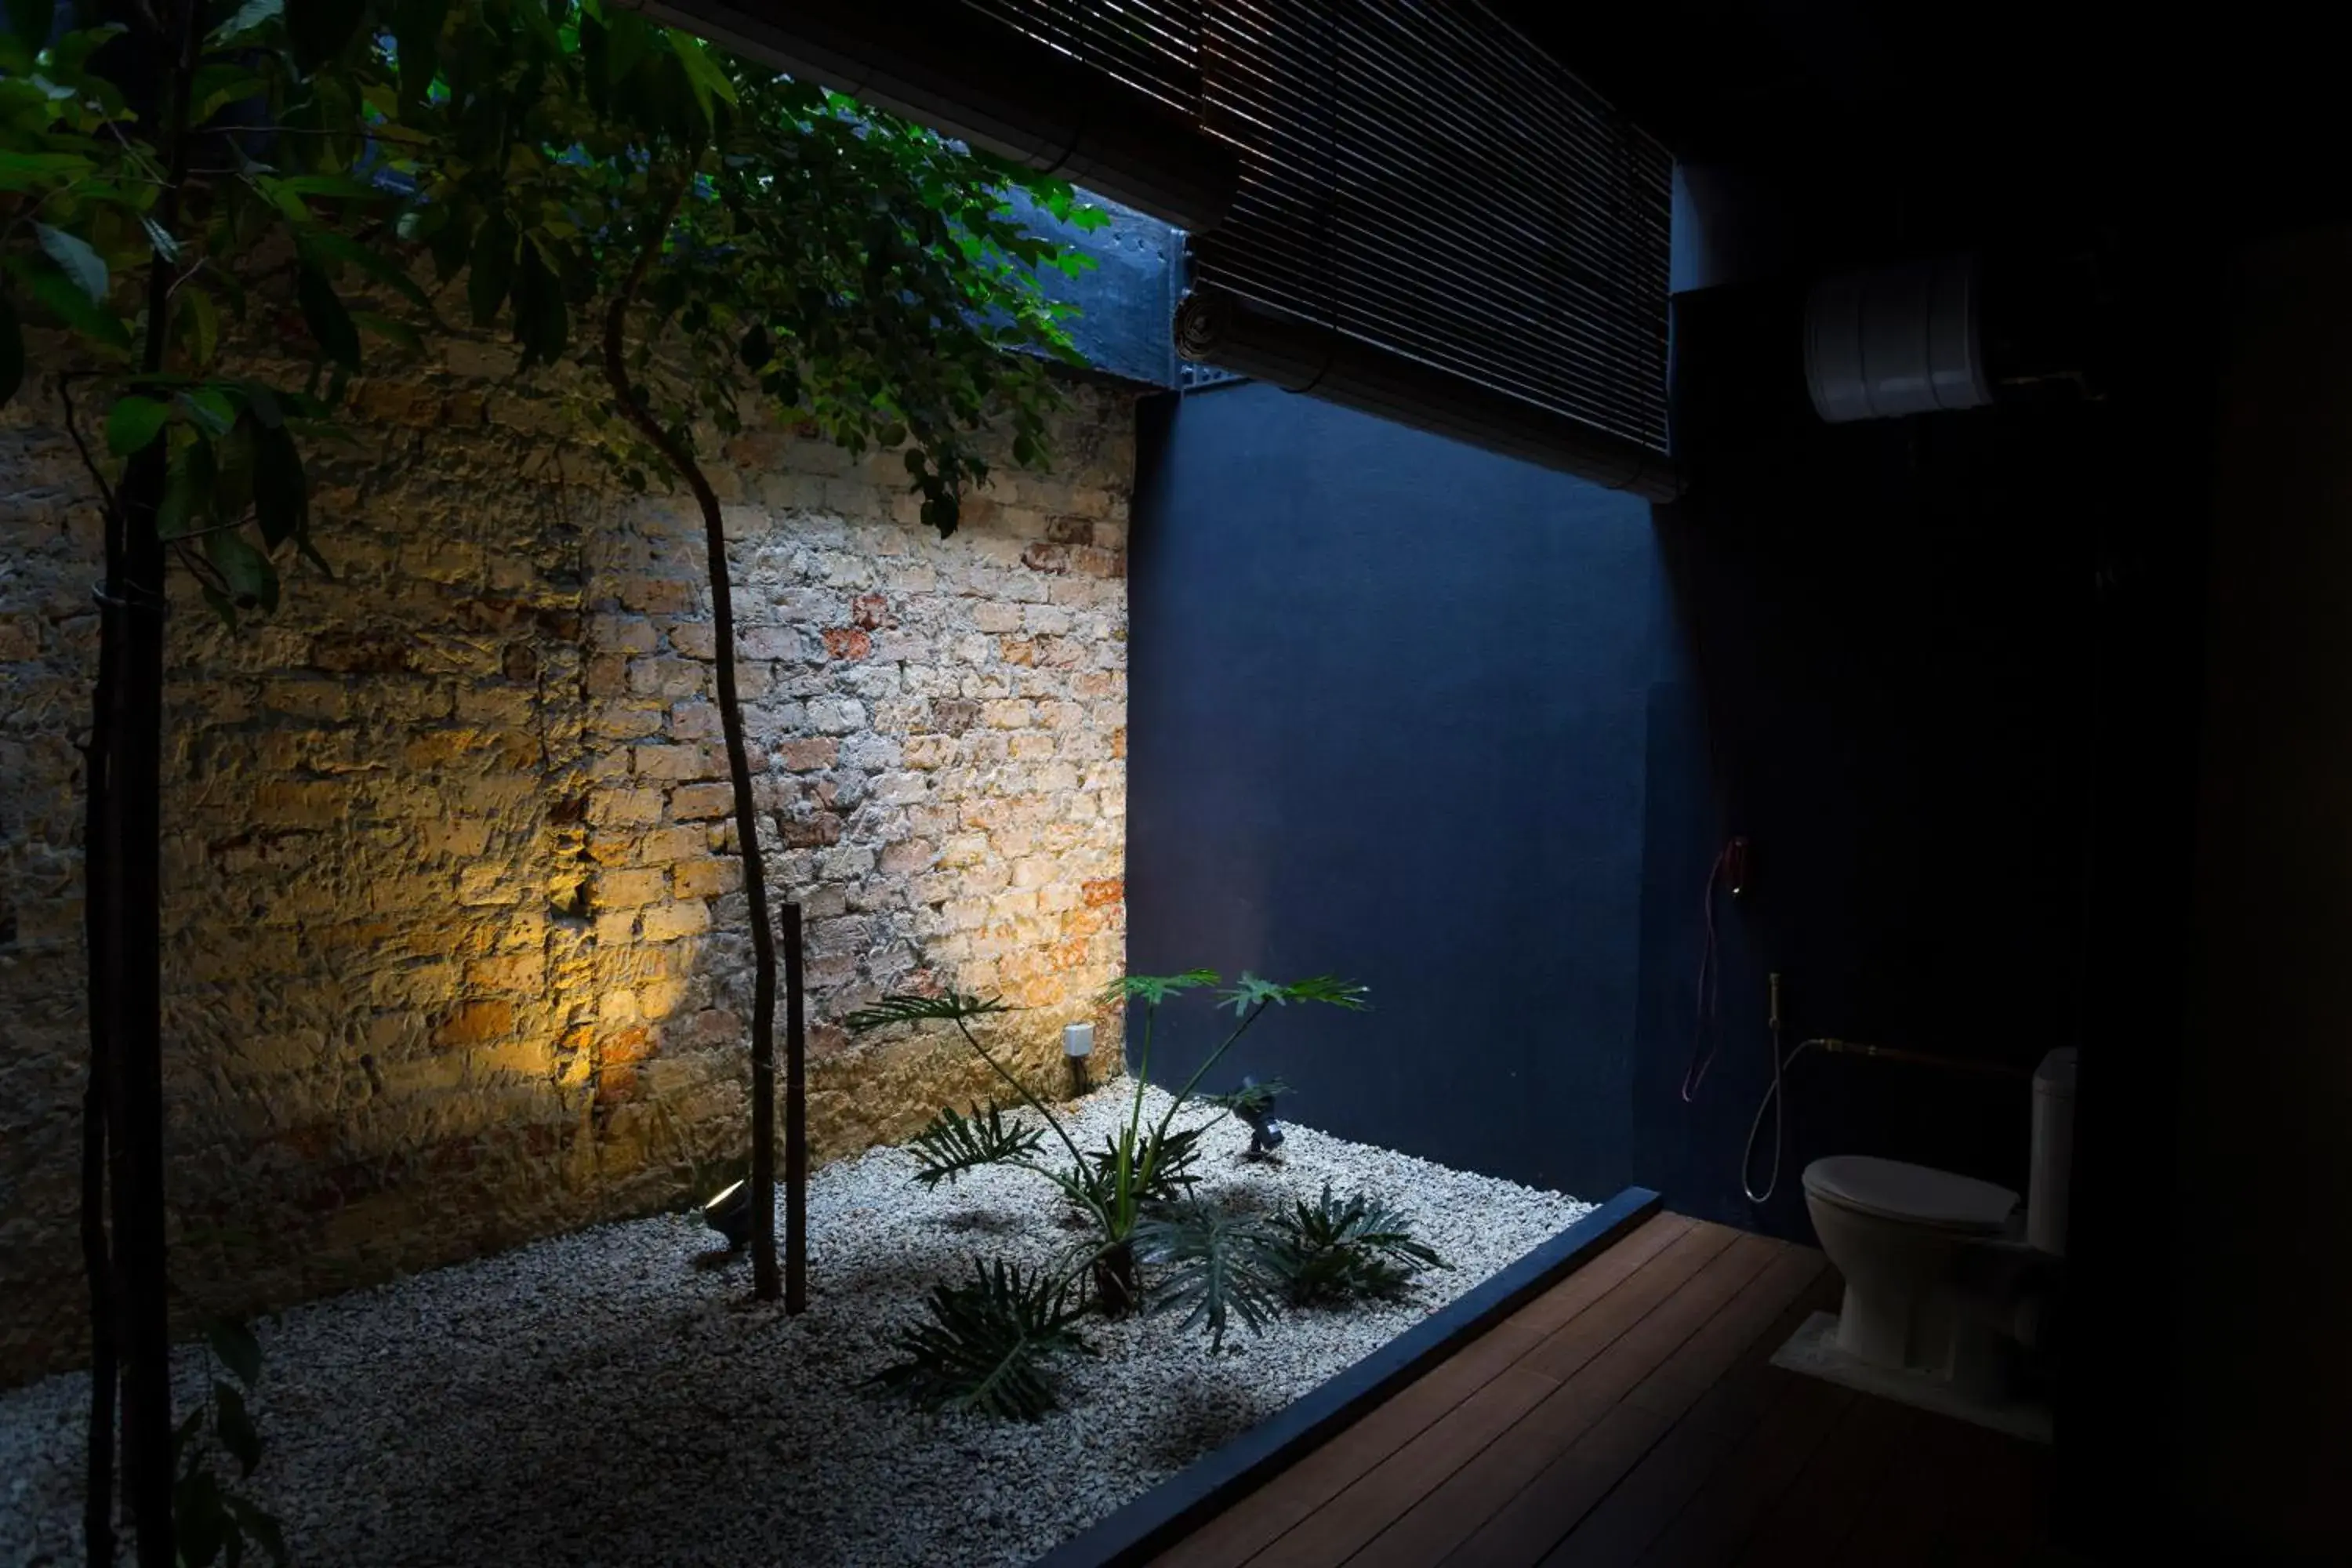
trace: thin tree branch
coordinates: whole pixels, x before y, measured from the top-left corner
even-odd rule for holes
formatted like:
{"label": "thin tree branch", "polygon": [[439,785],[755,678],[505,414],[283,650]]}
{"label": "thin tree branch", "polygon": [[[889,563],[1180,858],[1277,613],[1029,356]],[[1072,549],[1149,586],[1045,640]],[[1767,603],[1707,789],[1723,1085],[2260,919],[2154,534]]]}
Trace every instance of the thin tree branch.
{"label": "thin tree branch", "polygon": [[91,373],[67,372],[57,374],[56,384],[64,410],[66,429],[85,467],[98,489],[103,504],[110,515],[117,510],[116,498],[102,471],[96,462],[79,429],[77,408],[71,396],[70,381]]}

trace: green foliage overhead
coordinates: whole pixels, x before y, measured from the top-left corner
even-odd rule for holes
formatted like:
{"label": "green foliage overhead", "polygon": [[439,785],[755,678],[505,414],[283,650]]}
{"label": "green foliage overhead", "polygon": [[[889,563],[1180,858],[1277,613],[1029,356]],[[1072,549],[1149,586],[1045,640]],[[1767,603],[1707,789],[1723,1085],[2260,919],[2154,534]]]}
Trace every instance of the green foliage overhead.
{"label": "green foliage overhead", "polygon": [[[47,45],[50,5],[9,0],[14,26],[0,35],[0,403],[20,393],[29,329],[65,333],[69,390],[85,402],[101,469],[162,442],[168,493],[156,512],[174,555],[224,616],[270,607],[290,561],[325,562],[311,538],[307,457],[337,437],[351,378],[398,367],[437,337],[467,328],[501,331],[520,349],[521,383],[561,403],[575,434],[634,486],[656,484],[761,414],[809,426],[850,450],[896,449],[929,522],[952,531],[962,491],[988,478],[982,432],[1001,425],[1018,463],[1046,460],[1045,419],[1058,398],[1045,366],[1077,359],[1037,277],[1086,265],[1023,225],[1011,194],[1083,226],[1101,221],[1065,185],[745,61],[604,0],[214,0],[202,46],[183,74],[161,36],[101,52],[122,26],[69,29]],[[604,376],[611,343],[634,408],[619,409]],[[288,349],[308,364],[290,383],[269,370]],[[131,27],[159,31],[171,12],[139,6]]]}
{"label": "green foliage overhead", "polygon": [[1045,1364],[1055,1355],[1087,1349],[1075,1326],[1085,1307],[1068,1280],[1055,1281],[1000,1260],[989,1266],[975,1260],[967,1284],[937,1286],[927,1300],[928,1319],[905,1331],[897,1342],[906,1359],[887,1367],[871,1381],[929,1409],[963,1411],[1025,1421],[1040,1419],[1058,1403]]}

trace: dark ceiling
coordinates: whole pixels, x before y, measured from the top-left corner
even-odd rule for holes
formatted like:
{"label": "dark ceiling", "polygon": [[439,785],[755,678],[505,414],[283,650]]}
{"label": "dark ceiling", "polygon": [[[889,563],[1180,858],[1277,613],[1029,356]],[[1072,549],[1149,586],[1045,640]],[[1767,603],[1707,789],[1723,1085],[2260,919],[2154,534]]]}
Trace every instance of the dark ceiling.
{"label": "dark ceiling", "polygon": [[1497,5],[1549,52],[1664,141],[1685,163],[1732,165],[1780,180],[1824,184],[1855,181],[1967,197],[2024,224],[2071,217],[2104,222],[2262,226],[2342,210],[2351,187],[2340,58],[2308,25],[2280,25],[2263,4],[2210,8],[2189,26],[2163,8],[2000,0],[1972,5],[1862,4],[1862,0],[1638,0],[1614,6],[1503,0]]}

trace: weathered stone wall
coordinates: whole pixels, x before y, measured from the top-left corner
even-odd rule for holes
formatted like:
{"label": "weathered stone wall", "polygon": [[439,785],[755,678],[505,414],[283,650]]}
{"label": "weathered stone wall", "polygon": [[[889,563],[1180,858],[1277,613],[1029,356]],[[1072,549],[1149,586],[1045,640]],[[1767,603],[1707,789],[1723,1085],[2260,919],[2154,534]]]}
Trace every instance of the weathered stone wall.
{"label": "weathered stone wall", "polygon": [[[314,509],[335,582],[297,577],[278,616],[227,633],[189,592],[173,601],[166,816],[166,1044],[177,1276],[185,1310],[256,1308],[460,1258],[584,1222],[685,1201],[744,1158],[751,953],[715,707],[699,521],[684,500],[623,498],[541,426],[541,408],[498,390],[496,355],[461,345],[439,373],[359,389],[359,453],[325,474]],[[950,1041],[849,1042],[835,1020],[887,990],[936,984],[1003,994],[1025,1009],[1000,1026],[1038,1082],[1059,1083],[1058,1026],[1091,1016],[1112,1047],[1118,1021],[1095,998],[1123,960],[1124,549],[1133,424],[1124,395],[1075,385],[1049,477],[1005,471],[945,542],[918,523],[894,454],[860,461],[789,432],[742,437],[720,467],[769,885],[805,907],[812,989],[812,1136],[820,1157],[906,1135],[936,1104],[984,1091],[975,1066]],[[83,1350],[75,1186],[82,1063],[79,769],[94,647],[95,512],[53,404],[28,395],[0,426],[0,1381],[71,1361]]]}

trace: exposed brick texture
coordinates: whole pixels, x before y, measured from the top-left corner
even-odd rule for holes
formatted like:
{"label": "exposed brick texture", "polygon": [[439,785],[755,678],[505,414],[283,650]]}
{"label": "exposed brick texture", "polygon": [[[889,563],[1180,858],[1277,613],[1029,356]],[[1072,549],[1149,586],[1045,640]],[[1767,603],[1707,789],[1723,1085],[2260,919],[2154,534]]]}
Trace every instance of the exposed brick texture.
{"label": "exposed brick texture", "polygon": [[[743,1159],[751,948],[717,712],[699,522],[683,498],[623,499],[545,434],[545,413],[478,378],[498,357],[476,346],[455,370],[361,389],[358,454],[322,472],[314,508],[335,582],[299,575],[278,616],[227,634],[181,582],[172,614],[165,826],[166,1041],[176,1280],[184,1311],[267,1307],[688,1198]],[[1114,1050],[1118,1020],[1096,998],[1123,962],[1124,542],[1133,455],[1128,400],[1088,385],[1059,419],[1051,476],[1005,470],[946,542],[920,526],[894,454],[860,461],[794,434],[759,431],[731,442],[714,476],[725,500],[758,806],[771,889],[803,904],[813,992],[812,1135],[822,1158],[906,1135],[936,1106],[988,1092],[967,1052],[944,1041],[849,1042],[839,1016],[889,989],[955,985],[1020,1005],[997,1033],[1040,1083],[1058,1082],[1058,1026],[1091,1016]],[[84,1295],[74,1225],[82,1070],[79,752],[94,650],[95,514],[54,405],[28,386],[0,427],[0,1383],[79,1358]]]}

